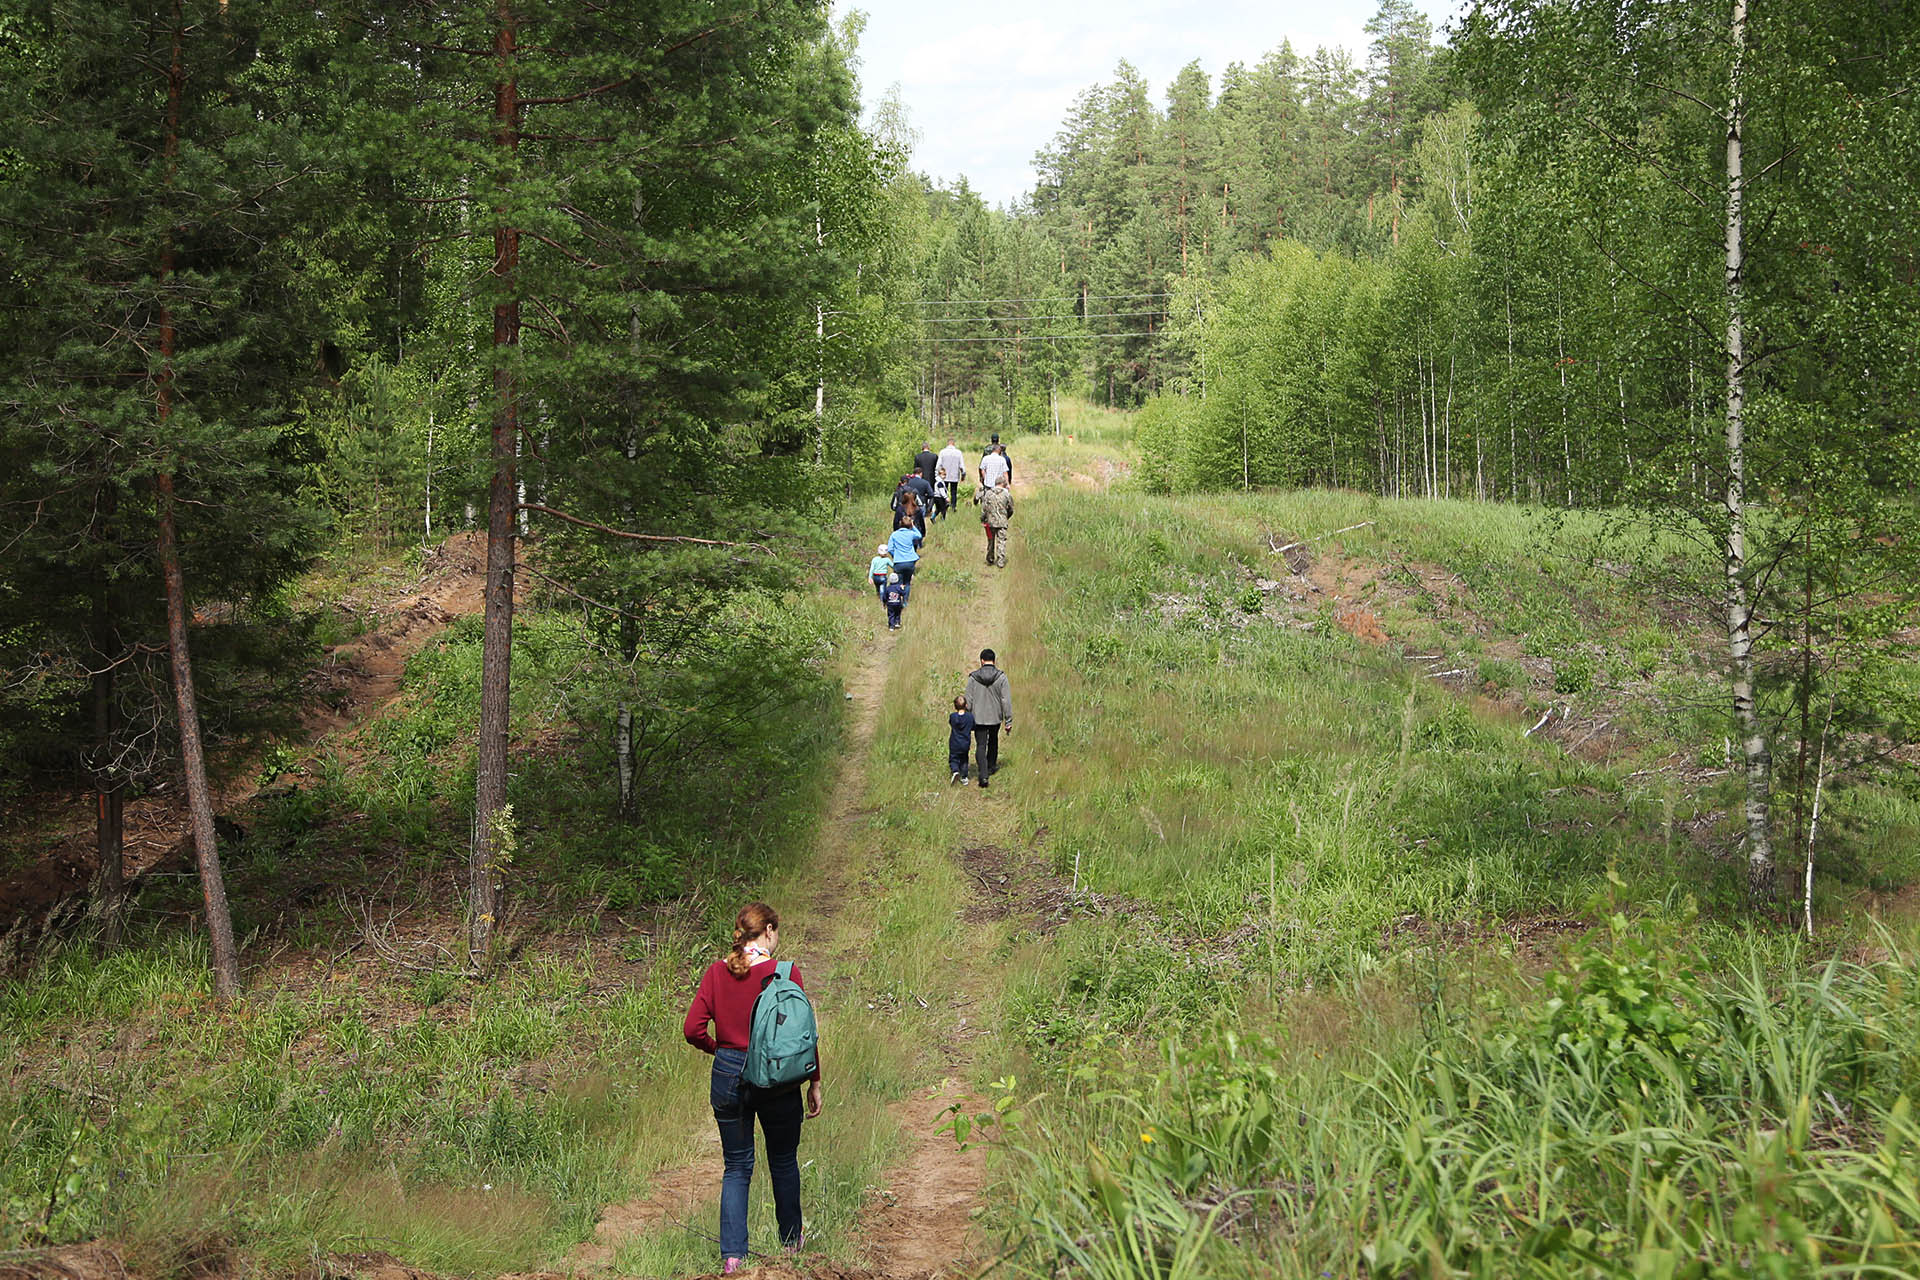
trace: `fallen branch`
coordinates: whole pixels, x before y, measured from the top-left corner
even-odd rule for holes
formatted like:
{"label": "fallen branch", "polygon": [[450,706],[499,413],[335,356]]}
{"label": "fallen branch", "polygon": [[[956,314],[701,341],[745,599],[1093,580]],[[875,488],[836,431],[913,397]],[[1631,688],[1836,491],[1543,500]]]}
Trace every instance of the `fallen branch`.
{"label": "fallen branch", "polygon": [[1569,752],[1574,750],[1585,743],[1610,724],[1610,720],[1602,720],[1568,748]]}
{"label": "fallen branch", "polygon": [[1536,724],[1524,733],[1522,737],[1530,737],[1537,731],[1544,726],[1554,713],[1554,708],[1550,705],[1547,710]]}
{"label": "fallen branch", "polygon": [[1463,667],[1439,672],[1433,672],[1427,673],[1427,678],[1443,678],[1467,673],[1471,669]]}
{"label": "fallen branch", "polygon": [[1270,547],[1275,554],[1279,554],[1308,545],[1361,528],[1372,526],[1375,522],[1371,520],[1354,525],[1345,527],[1317,537],[1298,541],[1282,546],[1274,546],[1272,536],[1268,537]]}
{"label": "fallen branch", "polygon": [[745,547],[770,555],[774,554],[771,549],[761,543],[706,539],[692,536],[647,534],[618,529],[583,518],[538,503],[519,503],[517,509],[521,511],[543,513],[570,523],[624,539],[655,542],[690,544],[719,547]]}

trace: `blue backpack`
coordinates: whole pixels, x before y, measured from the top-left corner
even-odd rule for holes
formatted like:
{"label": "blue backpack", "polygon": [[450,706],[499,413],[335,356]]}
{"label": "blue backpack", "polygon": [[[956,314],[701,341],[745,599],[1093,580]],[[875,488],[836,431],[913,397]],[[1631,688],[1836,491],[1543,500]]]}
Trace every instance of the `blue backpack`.
{"label": "blue backpack", "polygon": [[803,988],[791,978],[792,961],[781,961],[763,983],[750,1018],[749,1043],[742,1078],[752,1088],[765,1092],[791,1088],[810,1078],[818,1068],[817,1031],[813,1009]]}

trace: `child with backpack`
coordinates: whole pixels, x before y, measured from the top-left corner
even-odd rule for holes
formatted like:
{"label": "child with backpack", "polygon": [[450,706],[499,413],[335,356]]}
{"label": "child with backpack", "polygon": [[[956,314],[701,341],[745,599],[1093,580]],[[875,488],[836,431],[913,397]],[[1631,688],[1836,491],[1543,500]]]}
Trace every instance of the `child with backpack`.
{"label": "child with backpack", "polygon": [[889,632],[900,630],[903,611],[908,599],[909,587],[898,572],[890,572],[882,589],[881,598],[887,612]]}
{"label": "child with backpack", "polygon": [[735,922],[732,949],[706,969],[684,1022],[687,1042],[713,1056],[709,1099],[719,1131],[724,1159],[719,1225],[723,1275],[739,1271],[748,1255],[747,1208],[755,1156],[754,1123],[757,1116],[765,1142],[779,1236],[789,1253],[798,1253],[804,1240],[797,1155],[803,1120],[818,1117],[822,1108],[816,1027],[796,963],[771,959],[778,945],[779,916],[769,905],[755,901],[741,910]]}
{"label": "child with backpack", "polygon": [[969,768],[968,757],[974,730],[974,721],[963,696],[956,696],[953,701],[953,709],[948,718],[950,731],[949,738],[949,754],[950,784],[967,782]]}

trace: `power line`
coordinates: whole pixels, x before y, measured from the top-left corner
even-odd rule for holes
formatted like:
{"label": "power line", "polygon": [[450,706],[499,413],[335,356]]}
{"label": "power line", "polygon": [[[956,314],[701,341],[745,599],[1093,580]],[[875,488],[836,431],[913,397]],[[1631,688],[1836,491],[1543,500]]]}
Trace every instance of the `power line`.
{"label": "power line", "polygon": [[923,318],[919,322],[928,324],[943,323],[953,324],[972,323],[990,323],[1008,321],[1046,321],[1103,319],[1166,315],[1164,308],[1144,311],[1099,313],[1082,316],[1077,314],[984,316],[974,317],[935,317]]}
{"label": "power line", "polygon": [[1109,333],[1037,335],[1008,335],[984,337],[928,338],[919,341],[930,344],[990,342],[1011,343],[1021,341],[1075,340],[1109,338],[1140,338],[1161,336],[1139,331],[1123,331]]}
{"label": "power line", "polygon": [[958,305],[984,305],[1005,303],[1057,302],[1072,297],[1107,300],[1175,297],[1171,292],[1153,293],[1131,293],[1123,294],[1081,295],[1077,293],[1036,298],[949,299],[911,300],[906,305],[929,306]]}

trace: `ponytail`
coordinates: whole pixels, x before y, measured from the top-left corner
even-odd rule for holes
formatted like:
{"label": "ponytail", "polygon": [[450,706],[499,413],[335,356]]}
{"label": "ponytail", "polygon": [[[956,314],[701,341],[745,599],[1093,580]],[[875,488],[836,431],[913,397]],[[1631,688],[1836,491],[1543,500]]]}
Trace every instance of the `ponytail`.
{"label": "ponytail", "polygon": [[779,917],[773,908],[762,902],[753,902],[741,909],[733,930],[733,946],[722,959],[729,971],[735,978],[744,978],[752,967],[745,956],[745,945],[763,936],[769,928],[779,928]]}

